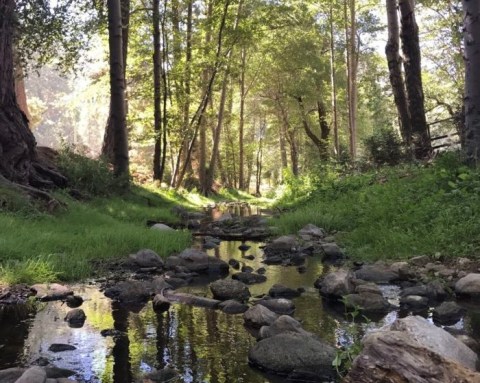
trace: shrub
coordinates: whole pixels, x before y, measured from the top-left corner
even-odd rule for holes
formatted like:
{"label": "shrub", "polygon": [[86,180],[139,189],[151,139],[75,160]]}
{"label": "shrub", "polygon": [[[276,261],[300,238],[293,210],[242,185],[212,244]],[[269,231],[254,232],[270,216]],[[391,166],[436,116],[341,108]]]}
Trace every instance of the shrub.
{"label": "shrub", "polygon": [[65,147],[60,153],[58,157],[57,164],[61,173],[68,177],[69,187],[77,190],[84,194],[91,196],[108,196],[125,190],[125,179],[114,177],[113,173],[108,164],[103,159],[91,159],[77,152],[71,147]]}
{"label": "shrub", "polygon": [[364,140],[364,144],[367,155],[370,161],[371,161],[377,165],[397,165],[403,160],[404,156],[403,145],[401,140],[397,133],[391,129],[387,128],[382,128],[371,135]]}

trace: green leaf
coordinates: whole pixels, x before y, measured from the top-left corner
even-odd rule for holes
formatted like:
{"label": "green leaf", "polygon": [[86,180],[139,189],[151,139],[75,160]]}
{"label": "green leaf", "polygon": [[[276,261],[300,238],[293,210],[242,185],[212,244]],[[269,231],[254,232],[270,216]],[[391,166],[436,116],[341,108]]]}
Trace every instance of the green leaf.
{"label": "green leaf", "polygon": [[457,185],[456,183],[452,181],[448,181],[448,185],[453,189],[454,189],[458,186]]}

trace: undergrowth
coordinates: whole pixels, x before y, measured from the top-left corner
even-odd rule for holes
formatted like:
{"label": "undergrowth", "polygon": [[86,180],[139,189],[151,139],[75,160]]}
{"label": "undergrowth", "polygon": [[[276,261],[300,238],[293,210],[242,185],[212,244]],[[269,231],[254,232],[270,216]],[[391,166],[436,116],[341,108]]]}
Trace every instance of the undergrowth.
{"label": "undergrowth", "polygon": [[271,222],[283,234],[294,233],[308,223],[312,223],[322,227],[331,232],[337,230],[337,240],[346,248],[349,255],[357,259],[370,260],[406,258],[422,254],[434,255],[445,258],[457,256],[477,256],[480,252],[480,172],[462,165],[462,158],[456,153],[447,153],[436,160],[434,164],[424,165],[403,165],[391,168],[387,167],[365,173],[320,181],[314,187],[309,189],[304,199],[298,198],[294,205],[281,204],[292,208],[279,218]]}

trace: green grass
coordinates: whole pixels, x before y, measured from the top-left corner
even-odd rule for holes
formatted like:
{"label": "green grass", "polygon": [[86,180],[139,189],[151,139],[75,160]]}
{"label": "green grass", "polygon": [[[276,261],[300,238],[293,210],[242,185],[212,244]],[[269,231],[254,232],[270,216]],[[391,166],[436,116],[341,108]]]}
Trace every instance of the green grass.
{"label": "green grass", "polygon": [[54,215],[40,214],[27,218],[22,215],[7,213],[0,214],[0,226],[2,230],[0,234],[0,280],[6,283],[23,282],[27,283],[57,280],[78,280],[92,275],[94,261],[102,261],[126,256],[143,248],[154,249],[160,256],[167,256],[188,246],[190,242],[190,235],[187,231],[164,232],[153,231],[146,227],[146,219],[159,219],[167,222],[171,221],[170,204],[165,204],[166,208],[153,207],[133,201],[138,197],[134,195],[125,198],[117,197],[95,199],[87,203],[70,202],[67,210]]}
{"label": "green grass", "polygon": [[365,174],[349,176],[319,185],[306,201],[300,203],[279,218],[271,221],[282,234],[294,233],[309,222],[331,231],[338,231],[337,240],[354,259],[370,260],[391,259],[403,259],[422,254],[434,255],[445,258],[457,256],[477,257],[480,253],[480,172],[462,166],[460,159],[451,153],[439,159],[433,166],[402,166],[374,171]]}

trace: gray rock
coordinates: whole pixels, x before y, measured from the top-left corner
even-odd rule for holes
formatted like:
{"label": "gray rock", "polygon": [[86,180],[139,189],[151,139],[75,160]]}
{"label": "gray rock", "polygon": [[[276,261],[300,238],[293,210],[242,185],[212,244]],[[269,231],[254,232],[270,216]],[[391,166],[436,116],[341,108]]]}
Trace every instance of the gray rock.
{"label": "gray rock", "polygon": [[170,301],[169,300],[165,298],[163,294],[156,294],[153,299],[152,302],[152,306],[155,312],[160,313],[168,311],[171,305]]}
{"label": "gray rock", "polygon": [[266,249],[270,250],[279,251],[290,251],[295,250],[298,246],[297,240],[295,236],[290,235],[288,236],[282,236],[274,240],[266,246]]}
{"label": "gray rock", "polygon": [[402,290],[401,296],[405,296],[412,295],[426,297],[431,302],[435,302],[443,300],[447,295],[445,290],[443,286],[440,281],[433,281],[425,285],[421,285],[409,287]]}
{"label": "gray rock", "polygon": [[120,282],[115,285],[108,288],[104,291],[105,296],[121,303],[128,304],[139,305],[148,301],[153,291],[152,284],[145,281],[128,280]]}
{"label": "gray rock", "polygon": [[238,260],[234,259],[230,259],[228,262],[229,265],[233,268],[238,270],[239,268],[240,270],[240,264]]}
{"label": "gray rock", "polygon": [[458,280],[455,285],[455,292],[459,295],[467,296],[476,297],[480,295],[480,274],[471,273],[466,276]]}
{"label": "gray rock", "polygon": [[20,368],[16,367],[14,368],[10,368],[2,370],[0,370],[0,382],[5,383],[13,383],[17,381],[17,379],[27,370],[24,368]]}
{"label": "gray rock", "polygon": [[270,310],[277,314],[282,315],[293,315],[295,311],[295,307],[294,303],[290,300],[283,298],[274,298],[270,299],[262,299],[255,304],[262,305],[266,307]]}
{"label": "gray rock", "polygon": [[174,229],[167,225],[161,223],[157,223],[152,226],[151,227],[152,230],[165,231],[174,231]]}
{"label": "gray rock", "polygon": [[309,335],[288,332],[261,340],[250,350],[248,357],[251,364],[264,370],[288,377],[294,375],[296,379],[312,381],[322,382],[329,381],[334,378],[335,374],[332,368],[332,363],[335,357],[335,349],[331,346]]}
{"label": "gray rock", "polygon": [[228,213],[226,213],[222,214],[218,219],[215,220],[218,222],[223,222],[232,220],[233,218],[232,214]]}
{"label": "gray rock", "polygon": [[55,353],[59,352],[70,351],[76,350],[76,347],[71,345],[66,344],[54,343],[55,344],[51,344],[48,350]]}
{"label": "gray rock", "polygon": [[370,265],[365,265],[355,272],[355,278],[370,282],[381,283],[391,283],[394,281],[399,279],[399,274],[386,265],[381,263],[378,263]]}
{"label": "gray rock", "polygon": [[367,283],[363,284],[360,284],[355,287],[355,293],[357,294],[361,294],[366,293],[373,294],[382,295],[382,292],[378,286],[372,283]]}
{"label": "gray rock", "polygon": [[295,319],[290,316],[286,315],[282,315],[277,319],[269,326],[261,326],[259,333],[259,339],[263,339],[267,338],[283,333],[287,332],[291,332],[301,334],[312,335],[312,334],[303,329],[301,324]]}
{"label": "gray rock", "polygon": [[161,292],[166,289],[173,289],[173,286],[168,283],[165,275],[160,275],[162,276],[158,276],[153,279],[151,284],[152,286],[152,292],[156,294]]}
{"label": "gray rock", "polygon": [[300,296],[302,294],[297,290],[293,289],[280,284],[274,284],[270,289],[268,293],[272,298],[292,298]]}
{"label": "gray rock", "polygon": [[129,260],[139,267],[143,268],[156,267],[160,268],[163,267],[164,263],[163,259],[154,251],[149,249],[143,249],[134,254],[129,255]]}
{"label": "gray rock", "polygon": [[299,229],[298,235],[302,236],[305,235],[317,238],[323,238],[327,235],[326,234],[325,230],[316,226],[312,224],[308,224],[305,226],[300,230]]}
{"label": "gray rock", "polygon": [[82,327],[86,319],[86,317],[85,312],[81,309],[76,308],[69,311],[65,317],[64,320],[68,322],[69,326],[77,328]]}
{"label": "gray rock", "polygon": [[429,304],[428,298],[424,296],[416,295],[405,295],[407,296],[402,296],[400,300],[400,305],[403,309],[416,311],[417,310],[423,310],[428,308]]}
{"label": "gray rock", "polygon": [[364,312],[371,313],[379,313],[386,312],[390,309],[390,305],[386,299],[380,294],[367,292],[363,292],[360,294],[350,294],[345,296],[343,302],[345,303],[345,307],[349,310],[354,310],[358,309]]}
{"label": "gray rock", "polygon": [[229,266],[226,262],[218,258],[209,256],[204,252],[197,249],[190,248],[183,251],[177,256],[171,256],[166,259],[166,267],[170,269],[174,269],[178,267],[185,267],[189,272],[193,272],[205,274],[216,273],[228,273]]}
{"label": "gray rock", "polygon": [[342,269],[337,271],[330,273],[318,279],[315,283],[315,287],[319,288],[322,295],[329,298],[337,299],[354,292],[354,286],[352,282],[353,276],[351,272],[347,270]]}
{"label": "gray rock", "polygon": [[40,367],[36,366],[28,368],[18,379],[17,379],[15,383],[45,383],[47,379],[46,373],[44,369]]}
{"label": "gray rock", "polygon": [[252,327],[256,328],[260,328],[263,326],[268,326],[272,324],[279,316],[279,315],[270,310],[266,307],[262,305],[255,305],[247,310],[244,314],[244,320],[246,324]]}
{"label": "gray rock", "polygon": [[47,378],[55,379],[66,378],[67,378],[76,374],[76,372],[68,369],[59,368],[54,366],[52,367],[46,367],[44,368],[46,372]]}
{"label": "gray rock", "polygon": [[229,314],[242,314],[246,312],[249,308],[246,304],[241,303],[236,300],[229,300],[219,303],[219,307],[224,313]]}
{"label": "gray rock", "polygon": [[249,290],[247,286],[243,283],[237,280],[228,278],[224,279],[218,280],[210,284],[209,286],[214,298],[222,301],[227,300],[235,299],[242,302],[247,301],[251,295]]}
{"label": "gray rock", "polygon": [[452,325],[458,322],[462,317],[465,313],[465,309],[460,306],[455,302],[450,301],[448,302],[444,302],[433,310],[433,318],[434,322],[443,325]]}
{"label": "gray rock", "polygon": [[430,262],[430,257],[426,255],[420,255],[422,256],[417,256],[412,258],[409,260],[409,264],[414,265],[412,266],[422,267],[426,265],[426,264]]}
{"label": "gray rock", "polygon": [[82,305],[83,303],[83,298],[79,296],[75,295],[68,295],[66,298],[66,303],[68,307],[72,308],[76,308]]}
{"label": "gray rock", "polygon": [[37,298],[43,301],[64,300],[68,295],[72,295],[73,291],[69,287],[55,283],[50,284],[36,284],[31,286],[31,290],[35,292]]}
{"label": "gray rock", "polygon": [[323,253],[322,261],[328,263],[335,264],[339,264],[344,262],[346,258],[345,254],[343,252],[340,248],[336,243],[326,243],[321,245],[321,246]]}
{"label": "gray rock", "polygon": [[446,358],[436,353],[433,349],[425,348],[411,333],[400,331],[378,331],[366,335],[362,342],[363,349],[360,355],[355,359],[352,367],[343,382],[348,383],[377,383],[381,382],[398,383],[404,383],[408,382],[415,383],[452,382],[480,383],[480,375],[451,359]]}
{"label": "gray rock", "polygon": [[424,347],[438,354],[447,359],[453,360],[472,370],[476,370],[476,366],[478,358],[474,352],[446,331],[432,324],[425,319],[419,316],[409,316],[409,317],[398,319],[389,327],[391,331],[402,331],[407,333],[415,340]]}
{"label": "gray rock", "polygon": [[265,275],[258,274],[251,272],[240,272],[232,275],[232,279],[234,279],[242,282],[248,285],[256,284],[265,282],[267,279]]}

